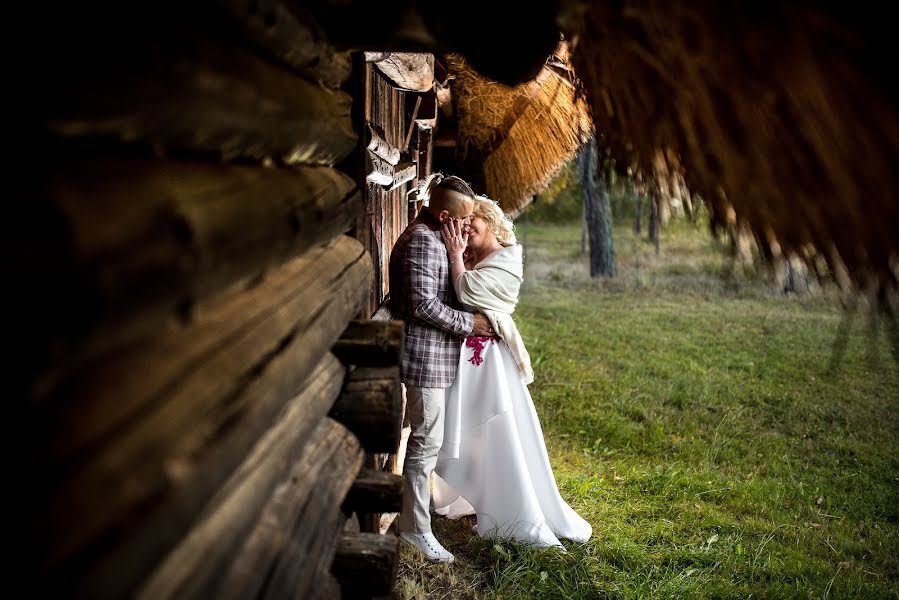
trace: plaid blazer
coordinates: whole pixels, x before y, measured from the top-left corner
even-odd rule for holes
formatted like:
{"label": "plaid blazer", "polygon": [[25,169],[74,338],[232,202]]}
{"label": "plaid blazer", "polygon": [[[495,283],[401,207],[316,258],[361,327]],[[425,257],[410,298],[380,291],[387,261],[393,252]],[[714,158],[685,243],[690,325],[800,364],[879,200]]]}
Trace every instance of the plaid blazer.
{"label": "plaid blazer", "polygon": [[422,210],[398,238],[391,253],[389,265],[390,305],[392,316],[405,321],[404,351],[400,362],[402,383],[421,387],[448,388],[456,377],[462,341],[473,330],[474,314],[460,310],[451,282],[447,254],[441,235],[439,221],[426,210]]}

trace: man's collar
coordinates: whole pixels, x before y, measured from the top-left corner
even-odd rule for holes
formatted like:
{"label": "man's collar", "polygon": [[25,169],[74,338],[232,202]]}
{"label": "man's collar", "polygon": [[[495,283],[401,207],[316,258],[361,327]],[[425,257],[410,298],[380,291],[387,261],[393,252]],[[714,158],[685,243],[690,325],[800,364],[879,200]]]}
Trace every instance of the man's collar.
{"label": "man's collar", "polygon": [[418,214],[417,218],[429,228],[433,231],[438,231],[443,228],[441,222],[429,211],[427,207],[422,207]]}

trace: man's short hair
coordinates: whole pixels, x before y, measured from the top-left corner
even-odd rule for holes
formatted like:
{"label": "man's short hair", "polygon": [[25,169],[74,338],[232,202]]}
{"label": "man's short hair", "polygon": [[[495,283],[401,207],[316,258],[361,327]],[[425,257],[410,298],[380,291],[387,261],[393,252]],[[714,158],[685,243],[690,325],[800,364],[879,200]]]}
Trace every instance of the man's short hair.
{"label": "man's short hair", "polygon": [[472,198],[476,195],[469,184],[458,176],[445,176],[440,173],[435,173],[428,187],[428,196],[429,198],[435,189],[443,189],[457,192]]}

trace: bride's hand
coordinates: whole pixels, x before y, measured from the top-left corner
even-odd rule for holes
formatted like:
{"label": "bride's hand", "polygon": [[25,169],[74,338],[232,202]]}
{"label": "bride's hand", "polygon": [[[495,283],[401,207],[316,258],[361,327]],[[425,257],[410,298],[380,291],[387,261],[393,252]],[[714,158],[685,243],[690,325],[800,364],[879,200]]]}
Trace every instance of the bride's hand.
{"label": "bride's hand", "polygon": [[451,258],[461,258],[461,256],[467,248],[468,233],[460,219],[453,219],[443,225],[442,236],[449,255]]}

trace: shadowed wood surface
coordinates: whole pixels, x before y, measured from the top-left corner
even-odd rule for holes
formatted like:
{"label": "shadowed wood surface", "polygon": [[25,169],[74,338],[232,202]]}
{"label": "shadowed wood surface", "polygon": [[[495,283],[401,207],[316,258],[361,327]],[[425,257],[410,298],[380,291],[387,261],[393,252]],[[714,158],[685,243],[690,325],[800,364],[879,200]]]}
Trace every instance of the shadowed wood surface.
{"label": "shadowed wood surface", "polygon": [[349,52],[338,52],[327,42],[310,12],[299,3],[282,0],[258,0],[251,2],[244,0],[219,0],[218,5],[248,37],[262,49],[296,70],[311,82],[319,81],[330,88],[339,88],[350,76],[352,68]]}
{"label": "shadowed wood surface", "polygon": [[393,587],[399,558],[399,538],[393,535],[383,535],[376,533],[358,533],[344,532],[334,558],[332,570],[340,582],[344,595],[351,597],[368,597],[389,594]]}
{"label": "shadowed wood surface", "polygon": [[399,512],[401,509],[404,480],[402,476],[393,473],[372,469],[363,469],[353,483],[344,502],[344,509],[346,513],[353,512],[361,513],[365,512],[374,513]]}
{"label": "shadowed wood surface", "polygon": [[308,430],[312,421],[302,405],[292,403],[275,425],[256,446],[236,472],[210,502],[199,522],[142,587],[138,598],[305,598],[314,587],[318,573],[327,570],[329,560],[337,546],[339,528],[345,520],[339,510],[339,503],[361,465],[362,453],[357,442],[345,428],[330,419],[321,420],[309,436],[297,436],[297,431]]}
{"label": "shadowed wood surface", "polygon": [[[43,500],[31,508],[30,540],[53,540],[40,549],[41,571],[63,575],[81,562],[112,556],[124,545],[144,558],[135,567],[164,551],[217,488],[289,398],[303,388],[305,379],[363,304],[371,275],[370,260],[357,241],[344,236],[279,268],[255,288],[232,297],[198,317],[192,326],[144,340],[127,350],[97,360],[70,380],[64,382],[30,414],[28,440],[38,452],[34,473],[35,496]],[[332,372],[326,378],[326,386],[340,386],[343,378]],[[126,523],[141,523],[140,528],[118,529]]]}
{"label": "shadowed wood surface", "polygon": [[343,389],[331,412],[331,417],[347,426],[360,440],[366,451],[373,453],[395,453],[399,443],[401,432],[403,409],[400,384],[399,366],[372,368],[358,367],[350,369]]}
{"label": "shadowed wood surface", "polygon": [[[71,160],[51,165],[37,175],[28,195],[29,211],[16,223],[6,242],[33,260],[18,266],[16,300],[23,304],[19,318],[29,320],[28,334],[34,344],[42,340],[59,355],[65,349],[65,362],[71,365],[73,348],[81,355],[125,342],[178,319],[188,319],[195,306],[221,292],[260,277],[271,268],[348,230],[362,208],[353,180],[339,171],[326,167],[264,168],[217,164],[132,160]],[[44,231],[47,223],[58,223],[65,234],[49,239]],[[55,302],[64,293],[66,303]]]}
{"label": "shadowed wood surface", "polygon": [[[49,106],[45,119],[47,132],[63,138],[90,138],[151,146],[163,153],[180,150],[208,153],[228,160],[237,158],[272,159],[290,164],[334,165],[352,152],[358,138],[350,119],[350,95],[304,79],[288,67],[264,59],[247,48],[196,32],[161,29],[156,37],[114,40],[119,46],[83,49],[77,44],[64,65],[48,65],[48,76],[55,77],[57,102]],[[68,61],[81,63],[72,66],[74,74],[61,70]]]}
{"label": "shadowed wood surface", "polygon": [[354,320],[348,326],[333,347],[333,352],[345,364],[369,367],[381,367],[399,364],[402,351],[402,346],[404,338],[404,324],[400,321],[368,320]]}

